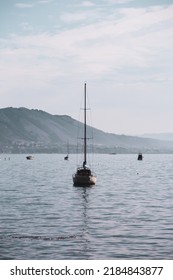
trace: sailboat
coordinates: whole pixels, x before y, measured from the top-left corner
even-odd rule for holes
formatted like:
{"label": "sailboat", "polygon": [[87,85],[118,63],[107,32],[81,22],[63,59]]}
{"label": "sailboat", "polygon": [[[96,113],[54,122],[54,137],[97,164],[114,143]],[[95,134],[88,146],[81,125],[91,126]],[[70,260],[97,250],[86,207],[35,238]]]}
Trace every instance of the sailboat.
{"label": "sailboat", "polygon": [[91,170],[87,165],[87,132],[86,115],[86,82],[84,85],[84,138],[83,136],[84,144],[84,155],[83,164],[81,167],[77,168],[77,170],[75,174],[73,174],[73,182],[74,186],[86,186],[95,185],[96,183],[96,177]]}
{"label": "sailboat", "polygon": [[67,143],[67,154],[64,158],[64,160],[68,160],[69,156],[69,143]]}
{"label": "sailboat", "polygon": [[67,154],[64,158],[64,160],[68,160],[69,156]]}

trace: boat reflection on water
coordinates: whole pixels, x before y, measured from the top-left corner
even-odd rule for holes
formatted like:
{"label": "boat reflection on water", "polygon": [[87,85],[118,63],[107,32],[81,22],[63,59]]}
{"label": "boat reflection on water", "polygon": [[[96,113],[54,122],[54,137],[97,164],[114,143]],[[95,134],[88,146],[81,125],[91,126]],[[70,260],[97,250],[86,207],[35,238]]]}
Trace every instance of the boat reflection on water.
{"label": "boat reflection on water", "polygon": [[83,187],[79,188],[74,186],[76,195],[77,196],[78,204],[80,211],[78,212],[80,217],[81,223],[81,232],[82,238],[80,241],[82,254],[82,258],[85,259],[89,259],[90,255],[90,249],[91,251],[90,245],[91,247],[90,232],[90,219],[89,210],[91,206],[90,193],[92,190],[93,186],[87,187]]}

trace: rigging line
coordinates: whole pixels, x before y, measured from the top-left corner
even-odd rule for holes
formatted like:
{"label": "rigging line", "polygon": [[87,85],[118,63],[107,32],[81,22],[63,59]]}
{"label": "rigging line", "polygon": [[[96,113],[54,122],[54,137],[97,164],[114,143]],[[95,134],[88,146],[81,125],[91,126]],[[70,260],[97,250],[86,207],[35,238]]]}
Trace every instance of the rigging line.
{"label": "rigging line", "polygon": [[[78,115],[77,130],[77,148],[76,146],[77,159],[76,157],[77,162],[76,164],[78,165],[80,158],[79,160],[79,155],[81,152],[81,147],[79,139],[81,139],[80,135],[81,135],[83,127],[82,128],[81,124],[83,121],[83,117],[81,113],[81,109],[78,109]],[[83,94],[80,99],[80,107],[77,108],[81,108],[83,103]]]}
{"label": "rigging line", "polygon": [[90,161],[92,164],[93,166],[94,156],[94,132],[93,125],[92,112],[90,102],[90,96],[91,95],[87,94],[87,102],[90,112],[88,115],[89,116],[88,121],[89,119],[88,123],[90,127],[90,131],[91,137],[88,139],[92,139],[91,148],[91,152]]}

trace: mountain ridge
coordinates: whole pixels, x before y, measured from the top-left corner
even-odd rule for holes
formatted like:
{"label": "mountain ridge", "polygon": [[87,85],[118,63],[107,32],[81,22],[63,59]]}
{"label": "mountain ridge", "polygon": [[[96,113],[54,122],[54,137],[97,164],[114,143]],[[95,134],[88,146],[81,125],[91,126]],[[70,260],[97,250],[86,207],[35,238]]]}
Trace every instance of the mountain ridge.
{"label": "mountain ridge", "polygon": [[[67,140],[69,143],[71,153],[76,153],[77,138],[83,137],[83,123],[74,119],[70,116],[66,115],[53,115],[42,110],[34,109],[30,109],[23,107],[16,108],[12,107],[8,107],[0,109],[0,152],[5,153],[66,153]],[[118,153],[136,153],[140,152],[149,153],[173,153],[173,141],[165,141],[135,136],[120,135],[112,133],[107,133],[91,126],[87,126],[87,133],[91,139],[94,133],[94,151],[100,153],[109,153],[113,152]],[[88,142],[88,150],[91,151],[91,142]],[[82,150],[82,142],[80,145]]]}
{"label": "mountain ridge", "polygon": [[173,133],[169,132],[165,133],[167,132],[163,132],[161,133],[145,133],[141,135],[137,135],[140,137],[149,138],[156,139],[160,140],[173,141]]}

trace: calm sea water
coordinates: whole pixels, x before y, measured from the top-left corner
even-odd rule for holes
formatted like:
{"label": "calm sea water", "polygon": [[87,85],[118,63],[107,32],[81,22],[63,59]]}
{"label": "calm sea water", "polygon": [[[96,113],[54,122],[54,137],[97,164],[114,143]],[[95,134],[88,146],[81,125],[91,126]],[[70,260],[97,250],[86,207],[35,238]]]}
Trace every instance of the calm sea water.
{"label": "calm sea water", "polygon": [[63,155],[42,155],[38,154],[33,161],[27,161],[24,155],[10,155],[10,161],[7,156],[1,155],[0,168],[0,259],[87,259],[173,259],[173,155],[144,155],[144,161],[137,161],[137,155],[95,155],[94,162],[94,170],[97,175],[97,185],[89,188],[74,187],[72,183],[72,174],[76,168],[76,155],[70,155],[69,161],[64,161]]}

